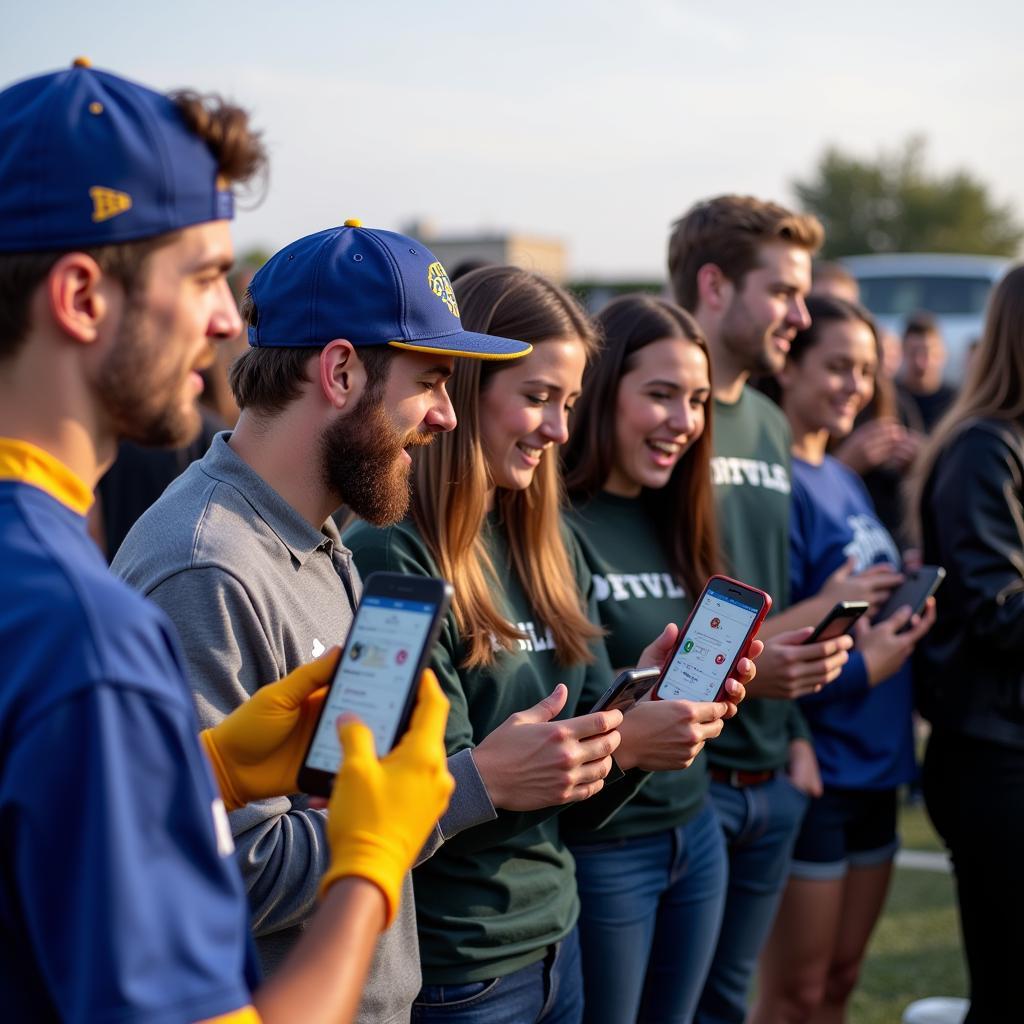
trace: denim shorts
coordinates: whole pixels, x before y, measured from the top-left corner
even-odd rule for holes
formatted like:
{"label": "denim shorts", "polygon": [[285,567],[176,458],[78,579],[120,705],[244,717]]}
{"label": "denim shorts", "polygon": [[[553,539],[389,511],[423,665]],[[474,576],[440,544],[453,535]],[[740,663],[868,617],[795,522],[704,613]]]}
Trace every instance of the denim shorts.
{"label": "denim shorts", "polygon": [[843,878],[850,868],[866,868],[885,864],[893,859],[900,845],[897,833],[897,790],[852,790],[826,787],[824,794],[810,802],[794,849],[790,877],[807,880],[834,880]]}

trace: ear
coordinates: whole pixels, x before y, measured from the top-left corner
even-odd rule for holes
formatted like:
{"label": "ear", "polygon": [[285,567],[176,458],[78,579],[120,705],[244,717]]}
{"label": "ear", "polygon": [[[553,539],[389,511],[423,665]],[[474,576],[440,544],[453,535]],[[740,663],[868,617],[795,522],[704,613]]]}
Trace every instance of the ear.
{"label": "ear", "polygon": [[45,299],[49,313],[62,332],[72,340],[87,344],[95,342],[99,336],[101,324],[109,316],[114,296],[111,291],[114,286],[120,294],[120,285],[105,276],[96,261],[86,253],[72,252],[59,258],[49,273],[45,285]]}
{"label": "ear", "polygon": [[365,387],[366,373],[353,345],[347,339],[334,339],[322,350],[318,361],[320,389],[324,397],[333,408],[340,410],[357,402]]}
{"label": "ear", "polygon": [[708,263],[701,266],[697,273],[698,302],[709,312],[717,314],[723,312],[728,306],[731,301],[734,291],[734,286],[717,265],[712,263]]}

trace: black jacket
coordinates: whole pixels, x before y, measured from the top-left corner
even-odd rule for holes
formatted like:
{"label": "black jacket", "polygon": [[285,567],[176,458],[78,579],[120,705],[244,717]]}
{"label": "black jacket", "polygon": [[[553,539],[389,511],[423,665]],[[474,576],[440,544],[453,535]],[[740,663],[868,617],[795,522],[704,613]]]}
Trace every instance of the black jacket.
{"label": "black jacket", "polygon": [[1024,750],[1024,482],[1024,429],[1009,421],[978,420],[967,425],[944,449],[927,481],[922,500],[923,554],[925,563],[944,565],[949,575],[937,595],[937,624],[918,646],[914,664],[919,708],[936,728]]}

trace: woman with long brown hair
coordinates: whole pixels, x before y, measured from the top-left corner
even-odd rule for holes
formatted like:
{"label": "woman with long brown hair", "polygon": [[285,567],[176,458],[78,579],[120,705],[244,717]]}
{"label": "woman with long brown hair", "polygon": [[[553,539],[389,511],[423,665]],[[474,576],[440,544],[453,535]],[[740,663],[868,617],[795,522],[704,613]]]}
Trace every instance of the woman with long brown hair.
{"label": "woman with long brown hair", "polygon": [[[719,568],[710,471],[711,440],[710,367],[706,341],[693,316],[668,301],[640,294],[615,298],[596,318],[605,342],[599,358],[590,366],[564,458],[567,488],[572,505],[569,521],[597,584],[598,607],[612,663],[622,667],[634,663],[647,637],[666,621],[684,622],[707,577]],[[688,769],[658,773],[605,827],[586,833],[564,829],[576,859],[581,908],[580,928],[585,994],[585,1020],[593,1024],[632,1021],[690,1022],[715,948],[724,902],[727,864],[721,829],[708,798],[708,770],[701,754]]]}
{"label": "woman with long brown hair", "polygon": [[919,515],[924,562],[945,566],[948,577],[936,595],[938,621],[919,647],[915,666],[919,709],[932,725],[923,771],[923,790],[930,817],[952,853],[970,985],[969,1024],[1006,1021],[1020,1018],[1019,962],[1024,934],[1024,525],[1024,266],[1017,266],[1001,280],[990,300],[984,333],[962,391],[928,442],[911,485],[911,509]]}
{"label": "woman with long brown hair", "polygon": [[[347,535],[361,572],[379,569],[445,576],[454,584],[455,600],[432,663],[452,703],[447,738],[449,754],[468,752],[497,817],[449,839],[415,874],[424,987],[414,1008],[414,1020],[494,1024],[535,1021],[576,1023],[583,1008],[575,921],[578,909],[572,858],[560,835],[557,812],[569,803],[581,829],[614,813],[640,787],[642,770],[663,767],[647,755],[658,729],[671,734],[672,757],[689,761],[718,730],[731,705],[662,702],[656,714],[639,715],[622,734],[619,710],[552,720],[590,707],[611,680],[611,668],[596,617],[592,580],[577,546],[561,523],[558,448],[568,437],[568,415],[579,396],[585,364],[597,348],[593,328],[573,298],[539,275],[512,267],[487,267],[461,276],[454,285],[464,327],[497,332],[534,344],[532,354],[497,369],[463,360],[448,383],[459,426],[415,453],[413,509],[405,523],[382,531],[361,525]],[[666,654],[675,632],[668,630],[639,658],[654,665]],[[614,754],[625,776],[598,795]]]}

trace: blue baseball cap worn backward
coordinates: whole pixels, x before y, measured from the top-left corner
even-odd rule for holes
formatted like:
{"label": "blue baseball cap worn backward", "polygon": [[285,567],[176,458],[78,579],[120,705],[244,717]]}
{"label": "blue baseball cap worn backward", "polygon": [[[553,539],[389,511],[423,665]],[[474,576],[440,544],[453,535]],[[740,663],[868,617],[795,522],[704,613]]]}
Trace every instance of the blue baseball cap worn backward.
{"label": "blue baseball cap worn backward", "polygon": [[276,253],[255,275],[248,286],[255,310],[254,323],[247,328],[250,347],[322,347],[337,339],[346,339],[355,347],[386,345],[421,352],[494,360],[519,358],[533,350],[529,343],[463,330],[452,285],[441,263],[424,245],[413,239],[391,231],[363,228],[357,220],[301,238]]}
{"label": "blue baseball cap worn backward", "polygon": [[145,239],[209,221],[233,217],[232,193],[219,182],[216,159],[201,138],[191,131],[175,103],[169,97],[107,72],[95,70],[81,57],[69,69],[20,82],[0,92],[0,252],[32,252],[86,248]]}

